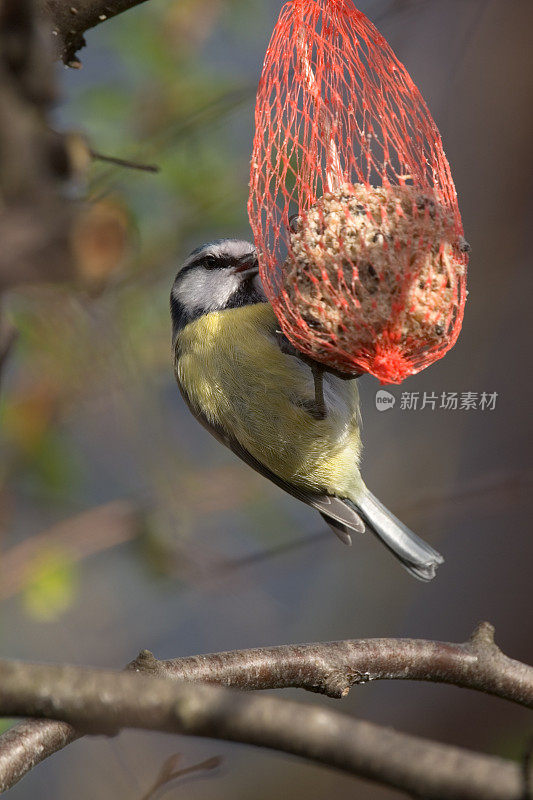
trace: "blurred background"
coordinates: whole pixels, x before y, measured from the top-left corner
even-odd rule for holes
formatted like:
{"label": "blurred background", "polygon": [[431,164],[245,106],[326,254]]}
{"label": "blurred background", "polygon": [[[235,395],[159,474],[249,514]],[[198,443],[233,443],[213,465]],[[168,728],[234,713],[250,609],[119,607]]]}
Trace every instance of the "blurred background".
{"label": "blurred background", "polygon": [[[0,521],[0,649],[7,657],[121,668],[146,647],[162,658],[263,645],[345,638],[403,636],[463,641],[481,618],[495,623],[498,644],[510,655],[532,664],[531,407],[530,310],[532,263],[530,236],[533,216],[533,4],[526,0],[361,0],[357,5],[378,25],[419,86],[438,124],[457,187],[466,236],[472,247],[468,300],[462,334],[455,348],[441,361],[391,391],[398,401],[388,412],[376,410],[377,380],[360,379],[365,444],[364,473],[369,487],[411,527],[443,552],[446,562],[431,585],[415,582],[369,534],[345,549],[312,512],[248,469],[194,422],[179,395],[171,369],[168,295],[177,267],[193,246],[224,234],[249,238],[246,204],[255,92],[264,52],[282,3],[272,0],[152,0],[88,32],[82,71],[61,68],[62,99],[56,110],[57,127],[84,132],[97,151],[161,166],[157,176],[95,163],[85,192],[95,204],[78,235],[79,261],[91,290],[38,286],[12,291],[5,306],[20,335],[1,380],[2,451]],[[327,796],[391,800],[402,795],[288,757],[223,743],[143,733],[125,733],[114,739],[84,739],[44,762],[11,791],[12,798],[142,799],[169,755],[182,752],[184,766],[218,754],[224,757],[220,769],[167,788],[168,798],[268,798],[281,795],[316,800]],[[524,709],[465,690],[427,684],[379,682],[356,688],[342,702],[294,691],[285,694],[419,735],[519,759],[532,731]],[[494,410],[401,409],[402,392],[497,392]]]}

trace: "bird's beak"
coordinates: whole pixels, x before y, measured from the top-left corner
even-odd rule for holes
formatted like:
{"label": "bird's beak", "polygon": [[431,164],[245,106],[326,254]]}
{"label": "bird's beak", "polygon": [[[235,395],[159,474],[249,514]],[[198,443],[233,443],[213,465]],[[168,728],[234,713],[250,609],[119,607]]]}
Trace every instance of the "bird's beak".
{"label": "bird's beak", "polygon": [[236,261],[236,265],[233,270],[235,274],[239,274],[243,278],[251,277],[257,275],[259,271],[258,261],[256,256],[251,254],[247,254]]}

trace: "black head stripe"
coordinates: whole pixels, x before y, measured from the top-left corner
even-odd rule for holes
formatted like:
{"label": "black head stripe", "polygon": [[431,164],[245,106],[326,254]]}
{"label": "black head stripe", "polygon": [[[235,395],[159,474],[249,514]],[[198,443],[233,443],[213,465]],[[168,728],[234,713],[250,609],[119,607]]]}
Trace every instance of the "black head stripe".
{"label": "black head stripe", "polygon": [[170,309],[172,324],[172,341],[174,342],[177,335],[191,320],[191,315],[187,311],[182,303],[175,297],[174,293],[171,293],[170,302]]}

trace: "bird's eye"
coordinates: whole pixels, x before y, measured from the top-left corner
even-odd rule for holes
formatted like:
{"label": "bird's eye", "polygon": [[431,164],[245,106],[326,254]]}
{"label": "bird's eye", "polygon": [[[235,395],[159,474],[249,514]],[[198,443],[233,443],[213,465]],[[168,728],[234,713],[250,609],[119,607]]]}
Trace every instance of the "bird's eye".
{"label": "bird's eye", "polygon": [[218,260],[215,256],[211,255],[207,255],[203,260],[203,266],[207,269],[211,269],[216,268],[218,265],[219,267]]}

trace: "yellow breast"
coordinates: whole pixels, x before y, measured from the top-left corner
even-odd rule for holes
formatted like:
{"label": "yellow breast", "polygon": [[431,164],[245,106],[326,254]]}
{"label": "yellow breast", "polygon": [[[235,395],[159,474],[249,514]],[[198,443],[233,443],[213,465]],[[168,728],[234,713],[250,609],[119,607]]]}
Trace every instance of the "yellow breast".
{"label": "yellow breast", "polygon": [[262,303],[207,314],[188,324],[179,334],[176,342],[175,369],[177,379],[193,408],[210,423],[227,431],[260,462],[289,483],[315,491],[323,491],[345,497],[356,497],[361,486],[358,464],[361,447],[358,422],[358,395],[355,381],[344,381],[327,375],[325,382],[325,396],[328,413],[324,420],[316,420],[304,406],[315,398],[311,369],[296,358],[282,353],[273,335],[279,326],[270,304]]}

